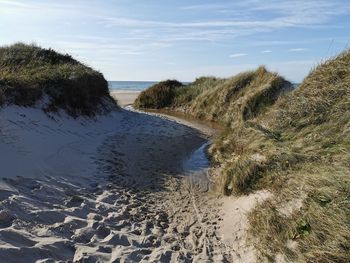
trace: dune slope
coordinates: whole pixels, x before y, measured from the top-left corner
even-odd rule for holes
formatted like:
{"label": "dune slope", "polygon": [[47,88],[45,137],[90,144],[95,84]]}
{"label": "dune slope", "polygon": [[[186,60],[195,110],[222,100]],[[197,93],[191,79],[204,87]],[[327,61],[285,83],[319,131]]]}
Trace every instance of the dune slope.
{"label": "dune slope", "polygon": [[[256,174],[258,178],[255,188],[269,188],[274,194],[274,198],[257,208],[251,216],[252,233],[258,240],[256,246],[266,255],[272,256],[281,253],[288,259],[301,262],[348,262],[350,258],[349,250],[350,230],[349,220],[350,210],[348,195],[350,188],[350,173],[349,169],[350,155],[350,135],[349,131],[350,123],[350,52],[346,52],[317,67],[303,82],[299,88],[281,100],[265,114],[253,120],[253,127],[262,127],[270,134],[279,134],[278,138],[258,137],[254,135],[255,131],[244,131],[251,135],[245,136],[244,154],[240,154],[240,163],[246,161],[243,156],[251,156],[258,153],[264,156],[260,169]],[[250,177],[257,170],[247,169],[244,175]],[[234,178],[237,161],[229,169]],[[274,241],[270,243],[272,235]]]}
{"label": "dune slope", "polygon": [[261,261],[294,262],[348,262],[350,258],[349,249],[350,245],[349,204],[348,199],[350,176],[349,165],[350,139],[349,135],[350,115],[350,51],[342,54],[320,65],[311,73],[296,90],[287,93],[283,91],[290,91],[290,85],[281,78],[268,72],[261,68],[254,72],[243,73],[229,80],[223,80],[212,78],[201,78],[188,87],[178,89],[178,96],[173,100],[172,109],[187,112],[195,116],[225,123],[227,127],[210,149],[210,153],[220,172],[218,183],[225,194],[241,195],[249,194],[266,189],[272,196],[257,206],[249,216],[250,225],[248,237],[259,253]]}

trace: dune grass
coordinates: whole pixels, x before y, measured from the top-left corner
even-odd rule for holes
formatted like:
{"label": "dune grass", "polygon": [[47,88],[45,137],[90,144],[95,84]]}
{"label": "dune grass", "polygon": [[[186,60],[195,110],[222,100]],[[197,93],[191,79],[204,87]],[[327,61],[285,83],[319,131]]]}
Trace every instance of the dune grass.
{"label": "dune grass", "polygon": [[316,68],[296,90],[279,98],[277,102],[262,113],[244,121],[242,125],[236,123],[232,125],[211,149],[223,167],[223,191],[227,194],[246,194],[258,189],[269,189],[274,197],[260,205],[250,214],[250,227],[251,240],[259,252],[261,261],[275,262],[280,255],[290,262],[350,262],[350,141],[350,53],[346,52]]}
{"label": "dune grass", "polygon": [[249,237],[257,250],[260,262],[275,262],[283,258],[288,262],[350,262],[350,70],[350,51],[326,62],[314,69],[296,90],[291,91],[291,84],[276,74],[272,73],[261,67],[255,71],[242,73],[229,79],[202,78],[178,91],[169,108],[186,112],[199,118],[217,121],[226,125],[226,129],[209,149],[212,160],[221,169],[221,188],[223,193],[237,195],[248,194],[259,189],[268,189],[274,196],[257,206],[249,215],[250,224]]}
{"label": "dune grass", "polygon": [[33,45],[29,45],[18,43],[13,45],[0,48],[0,103],[14,104],[24,106],[32,106],[45,95],[49,97],[49,102],[44,109],[46,111],[56,111],[62,108],[72,115],[94,115],[107,99],[110,105],[113,101],[109,95],[108,85],[102,74],[90,68],[75,60],[69,55],[60,54],[51,49],[46,49]]}
{"label": "dune grass", "polygon": [[[267,106],[275,101],[280,93],[285,91],[291,89],[291,84],[276,74],[268,71],[263,66],[256,70],[243,73],[228,79],[220,79],[213,77],[202,77],[187,86],[179,85],[175,88],[170,85],[171,81],[162,82],[141,93],[134,105],[138,108],[162,108],[167,107],[178,111],[182,111],[201,119],[216,121],[227,124],[234,120],[240,121],[244,118],[249,118]],[[142,104],[141,101],[147,101]],[[157,101],[157,103],[153,102],[148,101]],[[171,94],[166,96],[163,94]]]}
{"label": "dune grass", "polygon": [[[273,260],[275,253],[280,251],[289,259],[301,262],[350,262],[350,111],[350,52],[346,52],[317,67],[303,82],[298,89],[279,101],[269,112],[253,121],[280,133],[281,137],[280,141],[264,139],[249,143],[250,153],[258,151],[258,147],[264,144],[271,143],[271,147],[261,154],[273,156],[272,149],[277,152],[287,152],[293,156],[300,156],[292,164],[282,165],[291,159],[284,160],[277,157],[277,163],[273,166],[268,166],[256,188],[269,188],[274,194],[274,199],[258,207],[251,215],[252,235],[257,238],[256,244],[262,255],[266,255]],[[292,203],[302,199],[302,208],[296,210],[287,216],[280,212],[287,200]],[[299,245],[293,250],[289,246],[294,240]],[[273,246],[267,241],[272,235],[276,242]]]}
{"label": "dune grass", "polygon": [[183,84],[175,80],[168,80],[156,84],[141,93],[135,101],[134,104],[137,108],[149,108],[156,109],[163,108],[168,106],[172,103],[175,96],[176,90],[183,86]]}

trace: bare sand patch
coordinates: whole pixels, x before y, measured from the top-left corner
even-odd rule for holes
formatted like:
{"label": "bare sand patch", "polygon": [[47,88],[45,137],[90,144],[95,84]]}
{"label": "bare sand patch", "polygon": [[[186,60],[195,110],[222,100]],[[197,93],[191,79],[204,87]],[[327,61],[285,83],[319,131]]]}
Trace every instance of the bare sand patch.
{"label": "bare sand patch", "polygon": [[116,100],[117,100],[118,104],[123,107],[125,106],[132,105],[140,93],[141,91],[120,90],[119,90],[114,90],[110,91],[111,96]]}
{"label": "bare sand patch", "polygon": [[7,262],[50,262],[55,261],[96,262],[235,262],[239,259],[254,259],[254,253],[245,242],[245,232],[248,226],[245,214],[266,194],[260,193],[240,198],[222,198],[211,192],[201,180],[211,174],[210,170],[186,171],[183,165],[213,134],[211,130],[188,120],[164,116],[124,110],[116,111],[104,116],[97,116],[94,120],[83,118],[74,119],[64,114],[48,115],[38,109],[12,106],[0,109],[0,160],[2,168],[0,190],[0,257]]}
{"label": "bare sand patch", "polygon": [[100,262],[148,262],[215,261],[230,257],[229,253],[220,243],[216,232],[218,224],[219,212],[216,198],[199,189],[188,174],[184,174],[182,164],[194,151],[206,142],[206,138],[194,129],[164,118],[123,110],[117,111],[105,116],[97,116],[95,120],[81,118],[74,119],[63,114],[48,116],[39,109],[17,107],[4,107],[0,112],[1,138],[0,142],[2,175],[0,194],[0,257],[7,262],[49,262],[53,261]]}

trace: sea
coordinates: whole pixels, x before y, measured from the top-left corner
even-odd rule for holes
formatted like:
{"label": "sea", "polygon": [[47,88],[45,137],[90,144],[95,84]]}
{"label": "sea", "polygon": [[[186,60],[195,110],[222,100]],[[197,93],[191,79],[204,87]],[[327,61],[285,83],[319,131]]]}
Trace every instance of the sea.
{"label": "sea", "polygon": [[151,81],[108,81],[109,86],[110,90],[114,90],[133,91],[142,91],[159,82]]}

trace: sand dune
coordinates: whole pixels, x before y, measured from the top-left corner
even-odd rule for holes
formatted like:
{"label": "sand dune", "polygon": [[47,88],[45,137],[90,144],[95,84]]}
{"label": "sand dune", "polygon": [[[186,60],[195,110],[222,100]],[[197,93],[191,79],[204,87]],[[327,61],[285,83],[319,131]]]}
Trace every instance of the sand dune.
{"label": "sand dune", "polygon": [[[123,110],[104,116],[98,116],[95,120],[70,118],[64,114],[48,116],[39,109],[10,106],[0,110],[0,152],[1,156],[0,219],[0,254],[1,262],[173,262],[232,262],[246,244],[228,241],[224,243],[224,233],[220,231],[221,225],[228,225],[235,215],[227,214],[223,216],[222,204],[224,199],[208,193],[204,183],[208,170],[185,172],[183,166],[194,151],[206,142],[206,138],[196,130],[164,118]],[[237,207],[231,207],[232,213]],[[234,232],[234,225],[230,229]]]}

